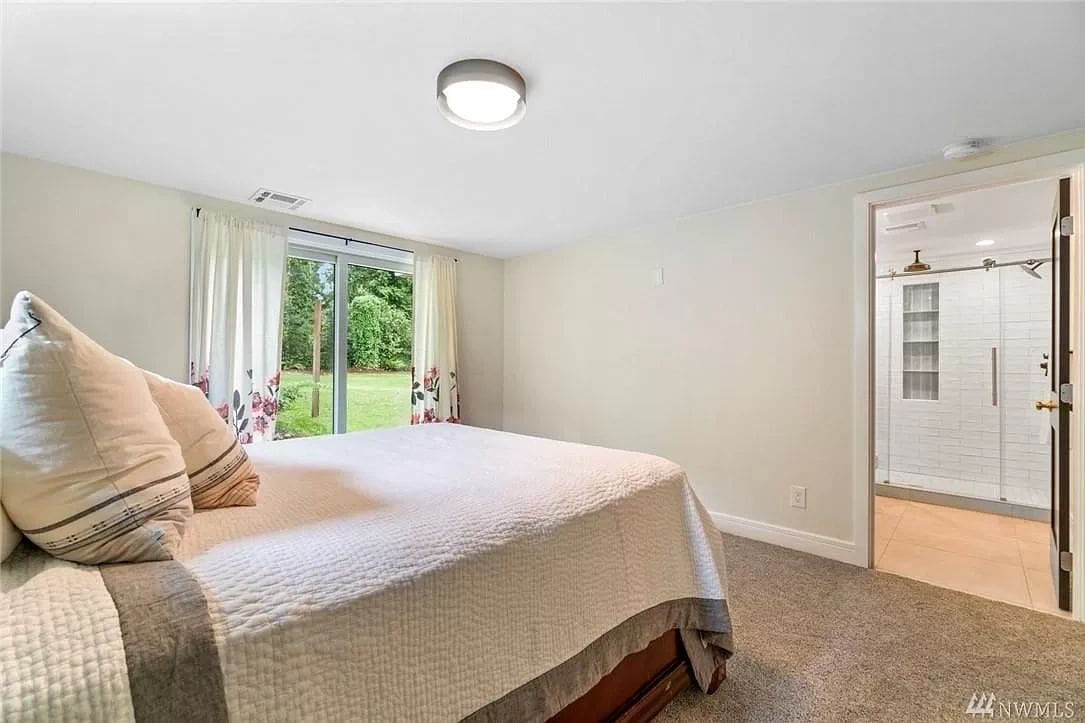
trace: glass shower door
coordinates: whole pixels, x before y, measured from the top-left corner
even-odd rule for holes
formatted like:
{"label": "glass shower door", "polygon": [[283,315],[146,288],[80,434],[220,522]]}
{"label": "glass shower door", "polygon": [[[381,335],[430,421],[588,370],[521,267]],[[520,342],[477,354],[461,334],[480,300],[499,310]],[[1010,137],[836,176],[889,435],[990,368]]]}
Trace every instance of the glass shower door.
{"label": "glass shower door", "polygon": [[885,445],[889,459],[880,460],[883,474],[878,481],[935,492],[998,500],[1001,492],[1001,430],[999,404],[1000,291],[998,271],[983,269],[889,279],[886,288],[887,321],[877,329],[888,339],[885,361],[885,397]]}
{"label": "glass shower door", "polygon": [[1050,382],[1044,363],[1050,366],[1051,338],[1051,266],[1045,265],[1029,272],[1017,267],[1001,267],[1002,333],[1000,363],[1000,407],[1002,422],[1002,471],[1000,493],[1001,499],[1012,504],[1040,508],[1051,507],[1051,478],[1050,419],[1048,413],[1035,410],[1035,401],[1048,398]]}
{"label": "glass shower door", "polygon": [[950,451],[946,460],[947,476],[958,478],[947,483],[949,492],[979,499],[997,500],[1001,498],[1002,473],[1001,374],[1004,359],[1002,341],[1001,269],[984,269],[949,274],[954,277],[949,290],[959,296],[954,305],[960,311],[947,312],[947,342],[951,336],[959,339],[949,343],[947,366],[947,382],[959,390],[958,411],[960,428],[950,431]]}
{"label": "glass shower door", "polygon": [[874,354],[875,374],[874,402],[875,406],[875,429],[874,478],[875,484],[891,484],[890,448],[892,432],[891,380],[892,376],[892,352],[893,309],[899,283],[895,278],[877,278],[875,284],[875,327],[874,336],[875,350]]}

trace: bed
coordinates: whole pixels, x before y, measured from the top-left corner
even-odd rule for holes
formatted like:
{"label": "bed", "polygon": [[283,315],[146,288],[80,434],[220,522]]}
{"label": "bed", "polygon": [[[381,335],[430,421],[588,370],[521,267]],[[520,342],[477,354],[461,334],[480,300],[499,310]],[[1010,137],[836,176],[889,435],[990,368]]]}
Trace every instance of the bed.
{"label": "bed", "polygon": [[491,721],[648,719],[691,680],[709,693],[719,684],[732,644],[721,539],[678,465],[658,457],[453,425],[439,424],[253,445],[248,450],[263,479],[256,507],[197,511],[186,529],[179,560],[89,567],[51,558],[25,543],[2,566],[4,645],[0,647],[4,720],[320,720]]}

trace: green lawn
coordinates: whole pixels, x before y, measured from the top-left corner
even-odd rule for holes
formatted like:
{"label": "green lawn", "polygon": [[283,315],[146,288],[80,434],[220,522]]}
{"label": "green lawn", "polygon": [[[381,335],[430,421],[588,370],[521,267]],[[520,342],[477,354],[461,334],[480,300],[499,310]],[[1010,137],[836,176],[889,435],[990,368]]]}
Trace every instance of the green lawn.
{"label": "green lawn", "polygon": [[[409,372],[352,372],[348,374],[347,393],[347,430],[353,432],[408,424],[410,413],[410,390],[411,378]],[[276,437],[291,437],[310,436],[331,433],[332,374],[322,374],[320,385],[320,414],[315,418],[311,416],[312,372],[283,371],[281,378],[281,394],[286,391],[286,403],[280,410],[276,431]],[[297,394],[286,390],[298,389]]]}

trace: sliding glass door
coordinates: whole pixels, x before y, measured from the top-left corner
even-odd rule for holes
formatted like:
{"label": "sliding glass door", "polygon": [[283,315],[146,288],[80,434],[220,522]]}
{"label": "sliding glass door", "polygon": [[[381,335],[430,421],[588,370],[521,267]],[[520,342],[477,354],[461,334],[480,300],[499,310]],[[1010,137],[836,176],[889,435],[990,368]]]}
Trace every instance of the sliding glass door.
{"label": "sliding glass door", "polygon": [[[408,424],[410,416],[410,404],[413,285],[409,252],[388,250],[373,255],[322,250],[317,244],[294,243],[290,246],[284,305],[281,400],[277,437],[284,438],[369,430]],[[398,258],[388,258],[394,251]]]}
{"label": "sliding glass door", "polygon": [[284,297],[280,395],[280,408],[276,431],[276,438],[306,437],[333,433],[333,404],[335,393],[336,257],[304,249],[292,249],[288,260]]}
{"label": "sliding glass door", "polygon": [[410,410],[413,277],[408,274],[353,264],[347,264],[347,284],[349,303],[347,323],[346,356],[347,369],[345,423],[347,431],[361,431],[401,425],[409,422]]}

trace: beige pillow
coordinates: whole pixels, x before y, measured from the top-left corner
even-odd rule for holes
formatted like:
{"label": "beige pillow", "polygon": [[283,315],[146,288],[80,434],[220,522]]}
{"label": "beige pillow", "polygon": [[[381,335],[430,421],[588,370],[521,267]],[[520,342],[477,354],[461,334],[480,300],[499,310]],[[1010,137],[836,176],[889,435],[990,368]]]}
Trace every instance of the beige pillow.
{"label": "beige pillow", "polygon": [[[5,561],[18,545],[22,538],[21,534],[11,521],[0,503],[0,562]],[[3,468],[3,464],[2,449],[0,449],[0,498],[2,498]]]}
{"label": "beige pillow", "polygon": [[196,509],[254,505],[259,482],[259,478],[248,457],[232,430],[210,403],[201,390],[191,385],[179,383],[144,370],[144,377],[156,405],[172,436],[180,446],[188,473],[193,505]]}
{"label": "beige pillow", "polygon": [[17,546],[23,536],[13,524],[1,505],[0,506],[0,562],[6,559]]}
{"label": "beige pillow", "polygon": [[20,292],[15,298],[3,342],[3,391],[0,418],[3,465],[2,503],[11,519],[29,540],[56,557],[89,564],[172,559],[186,521],[192,509],[184,461],[152,399],[141,371],[129,362],[111,354],[66,321],[61,315],[29,292]]}

